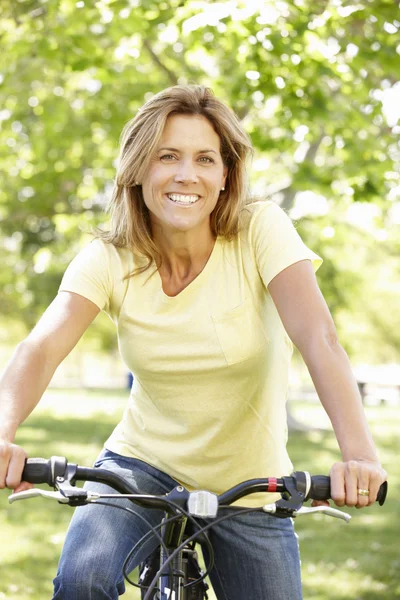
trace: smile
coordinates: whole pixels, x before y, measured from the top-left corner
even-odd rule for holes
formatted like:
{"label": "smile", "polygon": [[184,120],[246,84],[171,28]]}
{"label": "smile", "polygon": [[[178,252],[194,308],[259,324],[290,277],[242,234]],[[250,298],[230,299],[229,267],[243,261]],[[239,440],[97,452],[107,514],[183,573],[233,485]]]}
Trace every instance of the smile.
{"label": "smile", "polygon": [[197,202],[200,198],[200,196],[196,195],[177,194],[171,193],[173,194],[167,194],[168,199],[177,204],[184,205],[191,205]]}

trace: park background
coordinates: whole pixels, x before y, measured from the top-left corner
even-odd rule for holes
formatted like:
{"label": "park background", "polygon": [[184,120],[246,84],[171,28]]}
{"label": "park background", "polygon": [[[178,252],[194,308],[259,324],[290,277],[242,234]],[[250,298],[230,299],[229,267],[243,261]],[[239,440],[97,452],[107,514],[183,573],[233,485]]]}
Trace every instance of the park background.
{"label": "park background", "polygon": [[[121,128],[153,93],[177,83],[206,83],[238,113],[256,148],[250,177],[252,194],[277,201],[292,217],[305,242],[325,260],[317,276],[360,384],[364,383],[364,402],[382,459],[391,476],[391,491],[386,505],[355,513],[350,526],[317,518],[298,525],[301,544],[305,598],[341,600],[400,599],[400,565],[396,495],[399,489],[400,323],[399,299],[400,201],[400,3],[382,0],[343,1],[339,0],[248,1],[54,0],[2,0],[0,7],[0,372],[17,344],[35,323],[55,295],[66,265],[91,238],[94,227],[106,225],[105,207],[112,191]],[[127,374],[118,357],[114,327],[106,315],[101,315],[58,371],[40,407],[20,430],[18,441],[33,455],[66,454],[70,460],[91,463],[122,411],[127,398]],[[1,492],[0,521],[3,543],[0,550],[0,599],[40,599],[51,596],[50,584],[71,510],[34,501],[29,506],[7,505],[6,492]],[[289,446],[296,468],[324,473],[339,456],[329,422],[317,403],[310,379],[295,353],[291,378],[290,404],[293,423]]]}

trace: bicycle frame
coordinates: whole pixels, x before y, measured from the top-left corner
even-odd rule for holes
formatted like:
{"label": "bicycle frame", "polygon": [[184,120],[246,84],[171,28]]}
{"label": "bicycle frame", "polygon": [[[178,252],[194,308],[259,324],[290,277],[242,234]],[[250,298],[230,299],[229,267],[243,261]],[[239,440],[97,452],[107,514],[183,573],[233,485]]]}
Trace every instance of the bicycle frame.
{"label": "bicycle frame", "polygon": [[[160,575],[159,596],[160,600],[188,600],[188,587],[185,587],[190,583],[188,580],[188,564],[189,560],[188,553],[194,552],[186,546],[180,550],[170,565],[172,572],[168,569]],[[188,519],[183,515],[172,522],[168,522],[168,514],[166,513],[162,522],[161,535],[163,543],[160,547],[160,568],[164,567],[169,555],[165,552],[164,547],[167,549],[169,554],[180,547],[184,539],[185,532]],[[183,508],[186,503],[186,498],[185,489],[181,486],[179,486],[170,493],[170,499]],[[203,598],[207,598],[205,588]]]}
{"label": "bicycle frame", "polygon": [[[184,570],[183,557],[183,551],[181,551],[173,561],[171,567],[174,575],[167,571],[165,574],[161,575],[160,582],[160,600],[186,600],[187,594],[186,595],[187,588],[183,587],[189,582],[186,579],[186,574]],[[183,536],[187,521],[187,517],[182,517],[176,521],[164,524],[161,530],[163,542],[167,548],[171,551],[179,547],[183,540]],[[160,566],[164,565],[168,557],[161,545],[160,550]],[[168,519],[164,518],[164,523]]]}

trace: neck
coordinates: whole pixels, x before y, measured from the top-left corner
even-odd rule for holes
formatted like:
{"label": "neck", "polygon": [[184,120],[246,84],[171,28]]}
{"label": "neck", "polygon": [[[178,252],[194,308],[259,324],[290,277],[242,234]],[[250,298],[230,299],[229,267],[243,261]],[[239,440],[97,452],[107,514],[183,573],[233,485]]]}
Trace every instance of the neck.
{"label": "neck", "polygon": [[181,280],[195,276],[202,271],[212,252],[215,243],[215,239],[212,234],[211,229],[206,230],[208,231],[196,232],[191,231],[185,232],[178,232],[167,236],[162,234],[154,235],[154,240],[162,256],[162,264],[159,271],[165,276],[172,279]]}

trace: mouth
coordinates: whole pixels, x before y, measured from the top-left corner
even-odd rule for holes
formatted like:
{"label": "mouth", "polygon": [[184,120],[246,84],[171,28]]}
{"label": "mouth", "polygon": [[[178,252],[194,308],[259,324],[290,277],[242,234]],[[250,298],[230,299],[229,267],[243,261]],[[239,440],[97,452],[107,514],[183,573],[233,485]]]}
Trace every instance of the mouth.
{"label": "mouth", "polygon": [[195,204],[199,201],[201,197],[199,195],[193,194],[182,194],[170,193],[165,196],[172,202],[179,205],[184,206],[190,206]]}

